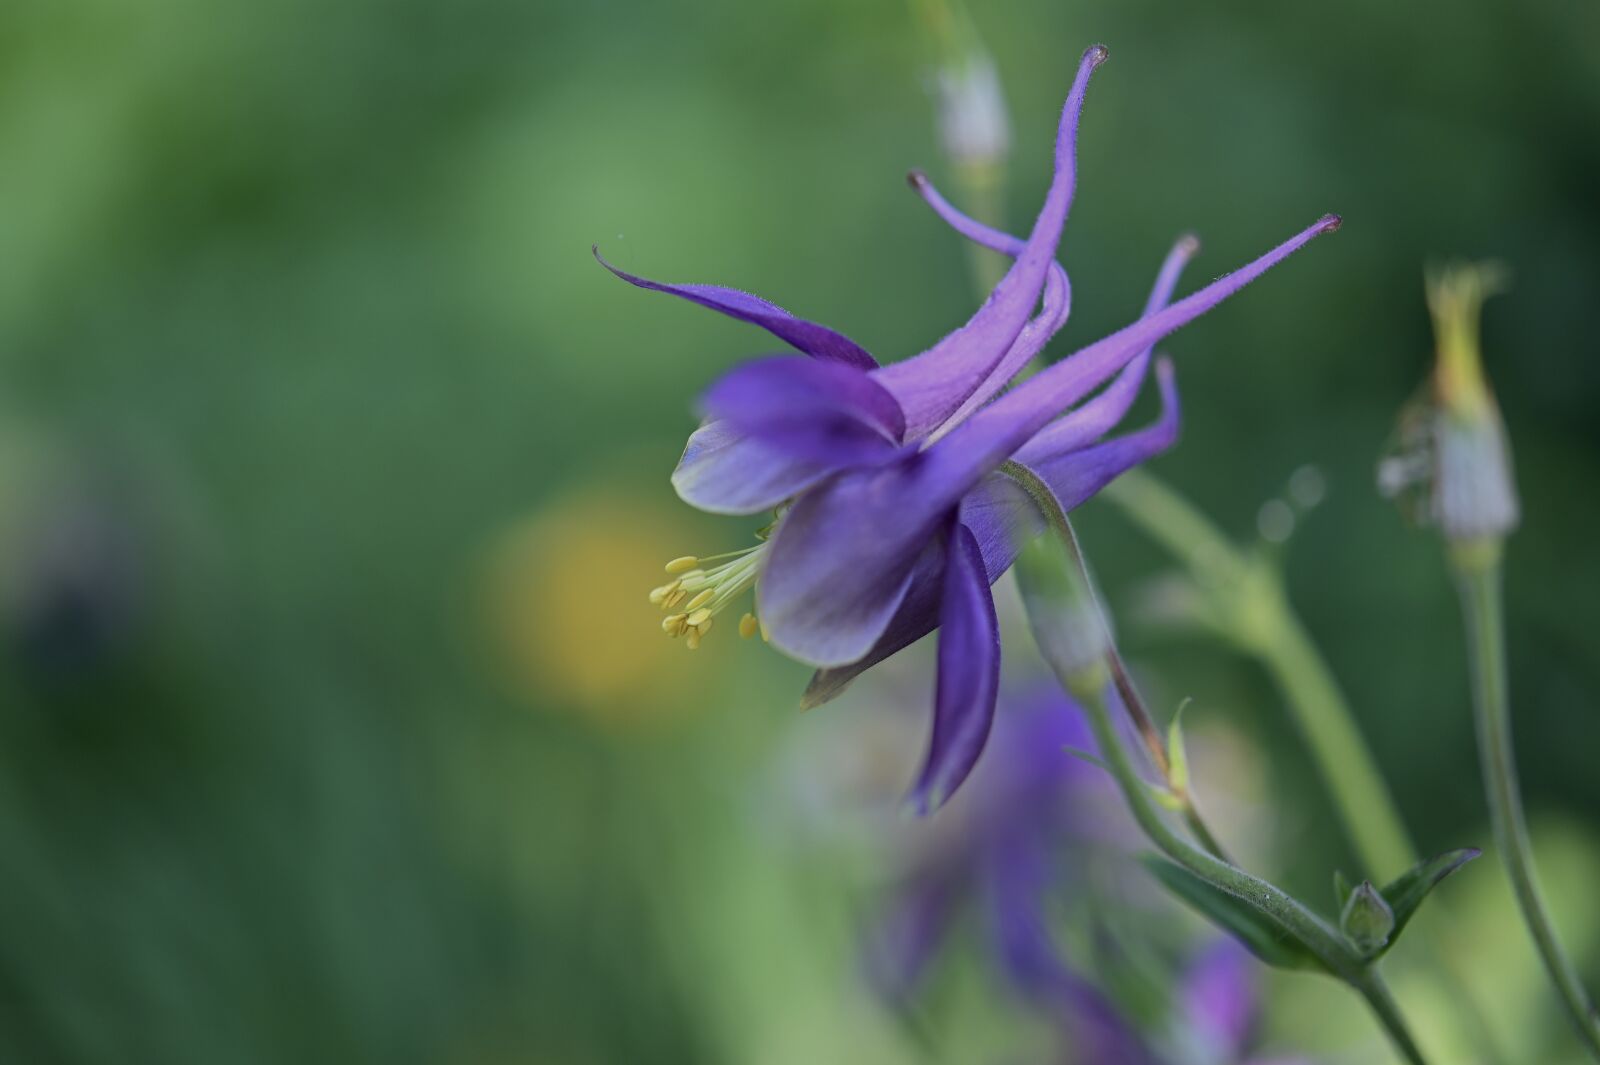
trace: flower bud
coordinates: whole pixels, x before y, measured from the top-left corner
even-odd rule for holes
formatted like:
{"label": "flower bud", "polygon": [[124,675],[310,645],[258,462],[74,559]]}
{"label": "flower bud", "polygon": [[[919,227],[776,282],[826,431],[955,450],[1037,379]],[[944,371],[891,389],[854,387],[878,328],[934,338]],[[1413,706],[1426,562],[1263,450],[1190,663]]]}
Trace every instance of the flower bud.
{"label": "flower bud", "polygon": [[1395,916],[1389,904],[1369,881],[1364,881],[1350,893],[1341,914],[1340,927],[1347,939],[1365,957],[1371,957],[1386,946],[1395,926]]}
{"label": "flower bud", "polygon": [[977,51],[964,56],[959,62],[943,65],[936,75],[939,129],[944,150],[953,161],[963,166],[982,167],[1000,166],[1007,156],[1010,144],[1009,119],[996,68],[987,54]]}
{"label": "flower bud", "polygon": [[1014,565],[1027,617],[1038,649],[1068,690],[1081,699],[1099,695],[1109,677],[1106,658],[1111,638],[1092,591],[1066,544],[1054,530],[1048,530],[1023,545]]}
{"label": "flower bud", "polygon": [[1402,420],[1398,452],[1379,463],[1379,489],[1387,496],[1402,496],[1415,487],[1422,495],[1415,513],[1421,518],[1435,523],[1459,557],[1497,555],[1500,543],[1518,524],[1519,510],[1505,428],[1482,366],[1478,325],[1484,300],[1504,287],[1504,270],[1496,264],[1456,264],[1431,274],[1427,280],[1427,297],[1436,335],[1436,360],[1427,399]]}
{"label": "flower bud", "polygon": [[1010,148],[1010,123],[995,64],[984,47],[959,0],[922,0],[918,10],[936,43],[937,57],[933,80],[942,150],[960,168],[997,169],[1004,163]]}

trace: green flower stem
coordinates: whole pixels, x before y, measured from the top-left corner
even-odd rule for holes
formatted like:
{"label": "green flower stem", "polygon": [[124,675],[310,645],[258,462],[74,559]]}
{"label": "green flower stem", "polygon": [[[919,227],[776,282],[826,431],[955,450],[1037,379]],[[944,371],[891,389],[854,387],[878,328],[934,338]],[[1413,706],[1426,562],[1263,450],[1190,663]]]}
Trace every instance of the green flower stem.
{"label": "green flower stem", "polygon": [[1112,722],[1103,696],[1084,698],[1095,737],[1133,815],[1143,831],[1165,855],[1207,883],[1238,898],[1306,946],[1328,970],[1362,994],[1396,1048],[1413,1065],[1427,1064],[1376,969],[1363,963],[1335,929],[1282,890],[1231,865],[1190,844],[1168,826],[1156,808]]}
{"label": "green flower stem", "polygon": [[[1379,883],[1412,865],[1416,854],[1397,807],[1332,673],[1291,606],[1275,569],[1251,561],[1188,501],[1147,472],[1135,468],[1102,491],[1143,532],[1184,564],[1204,597],[1205,621],[1215,633],[1259,660],[1276,683],[1305,740],[1345,834],[1363,865]],[[1490,1060],[1503,1060],[1481,1011],[1472,1006],[1467,981],[1447,955],[1426,934],[1421,942],[1433,957],[1462,1029]]]}
{"label": "green flower stem", "polygon": [[1001,469],[1026,491],[1070,555],[1079,580],[1091,600],[1103,650],[1104,663],[1121,697],[1123,705],[1140,736],[1157,770],[1173,796],[1181,805],[1183,817],[1192,834],[1211,855],[1225,862],[1231,860],[1199,812],[1190,789],[1174,780],[1171,760],[1163,735],[1134,683],[1116,646],[1108,615],[1100,601],[1082,549],[1070,520],[1060,509],[1050,489],[1028,467],[1008,461]]}
{"label": "green flower stem", "polygon": [[1501,596],[1501,581],[1498,545],[1476,545],[1452,550],[1452,565],[1460,590],[1470,649],[1476,724],[1484,784],[1497,846],[1503,859],[1522,915],[1544,964],[1589,1052],[1600,1061],[1600,1020],[1572,962],[1558,940],[1536,880],[1529,834],[1523,813],[1512,744]]}
{"label": "green flower stem", "polygon": [[1304,737],[1344,831],[1370,875],[1379,882],[1407,870],[1415,862],[1415,852],[1392,797],[1332,675],[1289,604],[1276,571],[1254,563],[1228,541],[1195,507],[1143,470],[1131,470],[1103,491],[1142,531],[1187,565],[1198,587],[1209,595],[1210,623],[1217,632],[1260,660],[1278,685]]}
{"label": "green flower stem", "polygon": [[[968,215],[994,227],[1003,227],[1005,163],[1003,159],[982,163],[957,163],[955,168],[958,185],[964,195]],[[994,290],[1009,268],[1010,262],[1008,257],[973,242],[966,242],[974,286],[981,299]]]}
{"label": "green flower stem", "polygon": [[1327,665],[1296,616],[1286,608],[1273,638],[1261,653],[1261,660],[1278,685],[1307,742],[1345,830],[1364,866],[1381,884],[1414,864],[1416,851],[1400,819],[1391,793],[1382,776]]}
{"label": "green flower stem", "polygon": [[[1108,634],[1106,658],[1112,677],[1124,704],[1130,711],[1136,723],[1154,721],[1133,682],[1114,643],[1109,636],[1110,629],[1102,609],[1101,617]],[[1230,858],[1199,812],[1190,789],[1185,788],[1172,790],[1183,805],[1182,813],[1185,823],[1198,842],[1213,856],[1221,861],[1232,863]],[[1153,749],[1158,753],[1157,767],[1172,788],[1171,762],[1163,747],[1159,732],[1156,732]],[[1073,556],[1086,582],[1089,583],[1087,567],[1070,523],[1064,523],[1068,532]]]}

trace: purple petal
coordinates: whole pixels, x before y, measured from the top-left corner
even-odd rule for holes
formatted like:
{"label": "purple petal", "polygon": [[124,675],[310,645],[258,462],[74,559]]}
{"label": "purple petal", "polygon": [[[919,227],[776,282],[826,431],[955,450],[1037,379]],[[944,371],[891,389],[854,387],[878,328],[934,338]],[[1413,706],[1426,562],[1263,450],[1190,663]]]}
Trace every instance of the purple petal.
{"label": "purple petal", "polygon": [[876,469],[843,473],[803,494],[781,519],[769,542],[768,556],[757,591],[758,611],[773,645],[797,660],[824,667],[846,665],[864,657],[883,634],[908,591],[923,550],[938,550],[928,543],[942,516],[918,512],[911,527],[885,521],[867,502],[897,489],[903,462]]}
{"label": "purple petal", "polygon": [[1239,1060],[1253,1031],[1257,1016],[1258,996],[1255,981],[1255,961],[1247,951],[1230,937],[1214,941],[1198,955],[1184,976],[1181,989],[1183,1008],[1189,1028],[1197,1041],[1225,1060]]}
{"label": "purple petal", "polygon": [[1015,480],[1001,473],[991,473],[964,497],[961,504],[960,519],[973,534],[983,558],[989,582],[993,583],[1011,566],[1021,545],[1045,529],[1044,521],[1037,506]]}
{"label": "purple petal", "polygon": [[935,541],[919,557],[904,595],[895,613],[867,654],[855,661],[844,665],[819,669],[813,675],[801,699],[802,711],[822,705],[838,697],[862,673],[930,633],[937,626],[945,565],[944,546]]}
{"label": "purple petal", "polygon": [[1069,511],[1087,500],[1124,472],[1171,447],[1177,439],[1180,419],[1176,390],[1170,360],[1163,359],[1157,363],[1157,376],[1162,398],[1162,412],[1157,422],[1146,428],[1093,446],[1030,462],[1019,454],[1018,461],[1031,469],[1048,485],[1062,509]]}
{"label": "purple petal", "polygon": [[1000,848],[989,866],[988,891],[991,930],[1002,968],[1015,987],[1056,1020],[1071,1040],[1076,1061],[1091,1065],[1144,1065],[1152,1060],[1135,1029],[1123,1018],[1111,1000],[1090,981],[1069,967],[1057,948],[1042,914],[1042,901],[1050,887],[1047,871],[1036,849],[1023,844]]}
{"label": "purple petal", "polygon": [[[938,445],[923,454],[934,459],[920,469],[912,487],[924,508],[933,509],[946,505],[949,492],[959,494],[1006,459],[1059,414],[1091,392],[1106,379],[1160,339],[1213,308],[1317,236],[1339,227],[1338,216],[1329,215],[1253,262],[1209,284],[1197,292],[1094,343],[1046,369],[973,415]],[[904,515],[906,500],[885,501]]]}
{"label": "purple petal", "polygon": [[[938,626],[946,553],[937,539],[919,558],[906,594],[888,626],[866,656],[848,665],[816,671],[802,698],[802,708],[808,709],[835,699],[862,673],[921,639]],[[962,500],[959,519],[972,534],[983,556],[987,580],[991,585],[1011,566],[1020,543],[1043,529],[1038,509],[1014,480],[1001,474],[992,474]]]}
{"label": "purple petal", "polygon": [[963,326],[920,355],[882,369],[877,376],[901,402],[907,416],[909,439],[920,439],[930,433],[961,406],[989,376],[1010,349],[1038,303],[1075,188],[1075,146],[1078,120],[1090,74],[1106,58],[1106,50],[1096,45],[1084,54],[1059,123],[1054,176],[1042,209],[1023,252],[980,310]]}
{"label": "purple petal", "polygon": [[815,323],[797,318],[781,307],[748,293],[725,287],[695,284],[671,284],[652,281],[626,272],[614,266],[602,257],[595,245],[593,253],[600,264],[618,277],[638,287],[671,294],[760,327],[802,352],[815,358],[838,361],[865,370],[876,368],[878,362],[864,349],[842,334]]}
{"label": "purple petal", "polygon": [[1150,345],[1222,301],[1319,234],[1337,226],[1337,219],[1330,215],[1258,260],[1050,367],[981,410],[937,445],[876,469],[845,472],[805,494],[776,530],[760,591],[760,609],[774,643],[797,658],[823,666],[845,665],[865,657],[883,634],[907,590],[915,561],[960,499],[1066,407],[1071,406]]}
{"label": "purple petal", "polygon": [[[1024,461],[1077,448],[1098,439],[1120,422],[1135,399],[1151,357],[1152,348],[1147,348],[1136,356],[1102,392],[1069,413],[1058,418],[1043,429],[1017,453],[1018,461]],[[1175,244],[1162,265],[1142,316],[1147,317],[1167,305],[1182,269],[1198,248],[1198,241],[1187,235]]]}
{"label": "purple petal", "polygon": [[800,457],[740,433],[724,423],[715,421],[703,425],[691,435],[671,481],[682,500],[706,512],[735,515],[751,514],[769,510],[807,489],[838,470],[835,466]]}
{"label": "purple petal", "polygon": [[[1033,359],[1065,322],[1070,312],[1071,296],[1070,282],[1063,268],[1052,259],[1044,287],[1042,305],[1038,314],[1028,322],[1001,361],[981,384],[930,437],[930,441],[948,431],[995,395]],[[964,215],[946,200],[919,171],[910,176],[912,186],[939,215],[962,235],[985,247],[1013,257],[1019,256],[1026,248],[1024,241],[983,224]]]}
{"label": "purple petal", "polygon": [[839,467],[878,462],[894,454],[904,429],[904,418],[893,397],[864,372],[840,363],[789,356],[779,356],[746,363],[725,374],[707,392],[701,402],[706,415],[726,421],[732,428],[789,453]]}
{"label": "purple petal", "polygon": [[917,813],[926,814],[944,803],[967,778],[986,744],[993,721],[999,679],[1000,649],[998,623],[981,552],[969,529],[954,520],[949,544],[941,613],[934,721],[927,759],[908,800]]}

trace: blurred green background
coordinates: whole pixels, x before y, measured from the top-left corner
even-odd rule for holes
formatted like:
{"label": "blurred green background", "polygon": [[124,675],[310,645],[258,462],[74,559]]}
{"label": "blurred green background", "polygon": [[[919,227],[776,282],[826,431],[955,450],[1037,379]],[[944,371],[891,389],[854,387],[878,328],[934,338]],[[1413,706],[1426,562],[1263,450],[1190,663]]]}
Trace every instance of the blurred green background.
{"label": "blurred green background", "polygon": [[[793,808],[834,780],[831,758],[794,765],[788,748],[845,730],[872,689],[798,719],[805,670],[724,631],[694,657],[662,638],[645,595],[667,557],[742,546],[749,524],[694,515],[666,485],[700,388],[741,356],[772,350],[763,334],[619,284],[589,259],[589,243],[646,276],[736,284],[839,328],[888,361],[921,350],[972,310],[965,249],[903,186],[912,165],[946,182],[927,90],[931,49],[901,2],[686,2],[14,0],[0,10],[0,993],[0,1058],[37,1063],[427,1062],[467,1065],[929,1060],[856,980],[853,932],[874,879],[869,846],[799,843]],[[1497,255],[1512,266],[1515,288],[1488,307],[1484,345],[1515,447],[1527,520],[1509,553],[1511,649],[1522,772],[1563,923],[1600,978],[1592,872],[1600,866],[1600,577],[1594,312],[1600,273],[1600,6],[1583,1],[1285,4],[995,1],[975,10],[1012,107],[1009,223],[1025,229],[1047,180],[1054,118],[1083,47],[1109,45],[1081,130],[1079,195],[1062,244],[1076,299],[1056,356],[1129,320],[1170,240],[1189,229],[1205,241],[1189,284],[1224,272],[1332,209],[1346,226],[1171,342],[1186,414],[1183,444],[1153,467],[1242,540],[1296,467],[1316,464],[1331,491],[1286,547],[1290,589],[1345,686],[1423,850],[1486,843],[1455,605],[1434,540],[1410,530],[1373,489],[1373,464],[1430,357],[1420,272],[1435,257]],[[1347,853],[1273,689],[1255,666],[1208,642],[1164,636],[1125,616],[1126,648],[1167,694],[1191,694],[1263,781],[1252,803],[1277,875],[1315,897]],[[1487,859],[1454,888],[1513,1042],[1556,1061],[1565,1036]],[[1088,505],[1082,531],[1116,607],[1169,564],[1104,503]],[[1284,1045],[1346,1045],[1371,1033],[1331,984],[1289,980],[1276,1015]],[[888,771],[909,780],[920,739]],[[916,700],[932,681],[904,668]]]}

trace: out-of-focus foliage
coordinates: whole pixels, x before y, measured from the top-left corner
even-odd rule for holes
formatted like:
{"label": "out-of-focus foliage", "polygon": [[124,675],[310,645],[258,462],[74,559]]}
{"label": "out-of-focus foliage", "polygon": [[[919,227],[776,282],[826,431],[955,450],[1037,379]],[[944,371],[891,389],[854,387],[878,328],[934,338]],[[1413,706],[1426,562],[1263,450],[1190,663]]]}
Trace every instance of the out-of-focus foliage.
{"label": "out-of-focus foliage", "polygon": [[[803,0],[590,3],[20,0],[0,7],[0,950],[0,1058],[38,1063],[431,1062],[462,1065],[923,1060],[923,1051],[857,980],[856,927],[871,847],[823,858],[794,846],[773,772],[782,744],[847,724],[849,700],[794,721],[803,670],[722,630],[692,659],[660,638],[645,595],[667,557],[745,543],[750,528],[678,507],[665,483],[701,385],[766,338],[617,283],[587,257],[591,241],[629,269],[750,288],[838,326],[887,359],[915,352],[969,313],[965,250],[902,186],[907,167],[939,169],[921,42],[905,5]],[[1507,560],[1518,737],[1530,804],[1564,825],[1546,869],[1577,943],[1594,862],[1600,779],[1593,771],[1600,687],[1598,363],[1588,337],[1600,272],[1600,9],[1581,3],[1275,5],[1025,2],[982,4],[977,14],[1013,110],[1012,224],[1022,228],[1047,178],[1050,131],[1076,57],[1092,41],[1112,49],[1086,111],[1078,202],[1062,243],[1076,303],[1058,354],[1129,319],[1170,239],[1192,229],[1206,242],[1197,270],[1218,274],[1329,209],[1345,228],[1174,340],[1187,438],[1155,468],[1240,534],[1295,467],[1319,465],[1331,494],[1286,547],[1290,589],[1351,695],[1425,852],[1485,842],[1454,607],[1434,543],[1402,530],[1370,485],[1393,411],[1429,362],[1420,270],[1432,256],[1495,255],[1513,268],[1514,288],[1488,310],[1483,343],[1515,451],[1525,519]],[[1226,833],[1296,842],[1275,874],[1312,895],[1345,855],[1264,678],[1216,645],[1163,638],[1126,616],[1121,637],[1162,696],[1194,695],[1230,741],[1196,753],[1196,782],[1258,777],[1290,802],[1269,816],[1257,791],[1218,797]],[[1441,890],[1472,891],[1477,971],[1527,973],[1491,998],[1504,1033],[1559,1032],[1486,859]],[[1166,563],[1094,505],[1082,529],[1115,606]],[[1285,977],[1274,1029],[1290,1044],[1345,1037],[1325,987]],[[939,1023],[976,1047],[1005,1027],[970,995],[952,993]]]}

